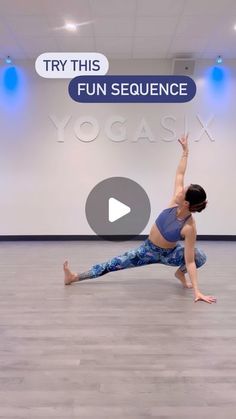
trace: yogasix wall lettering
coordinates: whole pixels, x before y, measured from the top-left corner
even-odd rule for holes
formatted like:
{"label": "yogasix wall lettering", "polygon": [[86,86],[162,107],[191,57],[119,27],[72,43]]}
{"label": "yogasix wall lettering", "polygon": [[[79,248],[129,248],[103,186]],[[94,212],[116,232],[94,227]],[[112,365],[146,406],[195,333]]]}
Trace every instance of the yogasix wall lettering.
{"label": "yogasix wall lettering", "polygon": [[214,114],[210,115],[208,119],[203,119],[201,115],[197,114],[191,118],[191,121],[185,116],[181,120],[173,115],[163,115],[160,119],[159,123],[150,123],[146,117],[139,118],[134,129],[131,132],[129,119],[122,115],[110,115],[103,123],[93,116],[89,115],[80,116],[75,119],[70,115],[59,117],[52,113],[49,118],[55,129],[55,140],[63,144],[67,138],[67,132],[70,124],[72,126],[74,137],[78,142],[89,143],[99,139],[100,133],[110,141],[117,143],[129,142],[134,143],[145,140],[150,143],[154,143],[160,141],[168,142],[175,141],[179,134],[179,128],[176,127],[177,123],[181,125],[181,132],[188,132],[190,123],[197,120],[198,129],[192,141],[199,141],[206,139],[212,142],[216,140],[210,130],[213,124]]}

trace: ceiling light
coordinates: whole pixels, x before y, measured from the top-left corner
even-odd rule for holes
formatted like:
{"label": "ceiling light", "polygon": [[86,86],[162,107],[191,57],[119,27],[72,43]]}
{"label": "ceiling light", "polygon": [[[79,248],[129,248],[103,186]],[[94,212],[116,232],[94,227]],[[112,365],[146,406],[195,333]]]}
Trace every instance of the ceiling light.
{"label": "ceiling light", "polygon": [[66,23],[64,27],[66,29],[70,31],[76,31],[77,29],[77,24],[70,22],[71,23]]}

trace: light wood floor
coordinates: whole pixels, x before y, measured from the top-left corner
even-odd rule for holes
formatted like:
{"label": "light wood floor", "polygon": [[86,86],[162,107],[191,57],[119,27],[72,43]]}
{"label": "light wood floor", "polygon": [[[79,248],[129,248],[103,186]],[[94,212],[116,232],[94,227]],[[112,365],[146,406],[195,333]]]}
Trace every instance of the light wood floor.
{"label": "light wood floor", "polygon": [[30,419],[45,418],[68,419],[72,418],[111,419],[137,419],[154,418],[191,419],[198,418],[236,419],[236,242],[197,242],[208,255],[208,263],[199,270],[199,282],[201,291],[218,297],[218,304],[194,303],[192,290],[184,290],[179,282],[173,276],[175,269],[161,265],[152,265],[109,274],[98,279],[81,282],[67,287],[63,287],[62,264],[67,257],[74,271],[86,271],[92,264],[105,260],[139,244],[135,242],[114,243],[104,242],[1,242],[0,250],[0,418]]}

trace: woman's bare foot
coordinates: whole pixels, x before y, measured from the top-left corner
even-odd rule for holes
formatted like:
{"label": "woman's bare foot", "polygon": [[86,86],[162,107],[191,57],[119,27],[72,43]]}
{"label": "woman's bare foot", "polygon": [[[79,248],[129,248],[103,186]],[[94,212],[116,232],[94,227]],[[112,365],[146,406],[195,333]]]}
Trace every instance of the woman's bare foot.
{"label": "woman's bare foot", "polygon": [[180,280],[184,287],[185,288],[192,288],[192,284],[186,280],[185,275],[183,272],[178,269],[175,273],[175,277]]}
{"label": "woman's bare foot", "polygon": [[65,285],[69,285],[73,282],[75,282],[79,280],[79,278],[77,274],[70,271],[69,267],[68,266],[68,261],[65,261],[63,265],[64,273],[65,274],[64,279],[64,283]]}

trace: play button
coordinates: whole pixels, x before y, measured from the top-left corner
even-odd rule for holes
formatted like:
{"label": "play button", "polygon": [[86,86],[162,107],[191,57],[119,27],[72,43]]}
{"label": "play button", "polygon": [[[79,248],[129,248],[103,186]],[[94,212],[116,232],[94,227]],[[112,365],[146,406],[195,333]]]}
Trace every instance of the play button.
{"label": "play button", "polygon": [[119,219],[127,214],[131,211],[130,207],[121,202],[114,198],[110,198],[109,201],[109,221],[112,222],[113,222]]}
{"label": "play button", "polygon": [[150,202],[146,192],[139,184],[129,178],[117,177],[113,177],[104,180],[96,185],[89,194],[86,203],[86,214],[87,220],[90,226],[95,233],[102,238],[110,240],[127,240],[133,238],[141,233],[148,223],[150,215]]}

